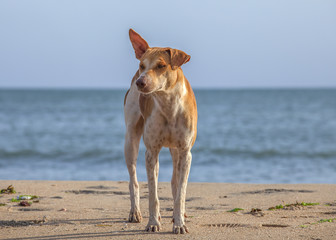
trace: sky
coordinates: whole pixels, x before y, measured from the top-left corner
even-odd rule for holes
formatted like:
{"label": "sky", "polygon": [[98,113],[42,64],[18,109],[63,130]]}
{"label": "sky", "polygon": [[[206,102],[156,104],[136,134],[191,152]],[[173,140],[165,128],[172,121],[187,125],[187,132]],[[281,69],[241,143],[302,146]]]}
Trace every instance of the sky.
{"label": "sky", "polygon": [[236,0],[228,1],[188,1],[176,0],[164,1],[150,0],[146,1],[62,0],[32,0],[28,1],[0,0],[0,88],[128,88],[132,78],[138,67],[138,61],[135,57],[128,35],[129,28],[133,28],[153,47],[171,47],[183,50],[191,56],[191,61],[181,67],[191,85],[196,88],[293,88],[336,87],[336,1],[332,0],[293,0],[273,1],[267,0],[245,1]]}

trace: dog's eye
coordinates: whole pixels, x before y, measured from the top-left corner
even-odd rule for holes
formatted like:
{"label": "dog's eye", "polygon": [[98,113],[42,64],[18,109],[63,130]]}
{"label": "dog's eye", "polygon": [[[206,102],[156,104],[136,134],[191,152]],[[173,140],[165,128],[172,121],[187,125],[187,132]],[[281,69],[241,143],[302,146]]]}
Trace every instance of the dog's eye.
{"label": "dog's eye", "polygon": [[161,69],[165,67],[166,67],[166,65],[162,63],[161,63],[157,65],[157,68]]}
{"label": "dog's eye", "polygon": [[145,66],[142,64],[140,64],[140,69],[143,70],[145,69]]}

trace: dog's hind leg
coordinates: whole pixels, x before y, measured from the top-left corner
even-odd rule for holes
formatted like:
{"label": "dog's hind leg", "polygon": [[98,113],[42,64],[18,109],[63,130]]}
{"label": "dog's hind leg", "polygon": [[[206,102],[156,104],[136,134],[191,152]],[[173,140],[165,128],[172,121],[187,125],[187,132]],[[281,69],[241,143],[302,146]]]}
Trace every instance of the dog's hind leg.
{"label": "dog's hind leg", "polygon": [[178,166],[178,149],[174,148],[171,148],[169,149],[172,157],[173,165],[173,172],[171,180],[171,187],[173,198],[173,199],[175,202],[177,187],[179,172],[179,170],[177,166]]}
{"label": "dog's hind leg", "polygon": [[139,107],[137,102],[138,96],[130,95],[130,93],[125,104],[125,114],[126,130],[124,150],[126,164],[127,166],[130,178],[129,185],[131,205],[131,208],[129,216],[129,222],[141,222],[142,218],[140,210],[140,202],[139,187],[137,179],[136,170],[136,166],[139,147],[140,140],[143,132],[144,121],[140,113]]}
{"label": "dog's hind leg", "polygon": [[[174,203],[175,201],[177,191],[179,175],[179,170],[178,166],[179,158],[178,149],[174,148],[169,148],[172,157],[173,165],[173,172],[171,180],[171,187]],[[187,218],[187,215],[185,211],[184,213],[184,217]]]}
{"label": "dog's hind leg", "polygon": [[189,174],[192,157],[190,150],[181,150],[183,151],[179,151],[179,161],[177,165],[179,172],[176,195],[174,202],[173,219],[174,222],[173,227],[173,232],[177,234],[181,233],[182,234],[188,232],[188,230],[186,226],[185,225],[184,214],[185,216],[185,203],[187,183]]}

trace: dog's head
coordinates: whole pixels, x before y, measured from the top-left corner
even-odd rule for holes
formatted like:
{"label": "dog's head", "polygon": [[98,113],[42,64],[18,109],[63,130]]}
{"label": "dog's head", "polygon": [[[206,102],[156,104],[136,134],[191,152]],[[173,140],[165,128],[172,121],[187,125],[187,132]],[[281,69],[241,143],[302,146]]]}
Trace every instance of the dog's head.
{"label": "dog's head", "polygon": [[156,91],[164,90],[173,84],[172,81],[176,81],[177,73],[177,69],[183,64],[190,60],[190,56],[184,52],[180,50],[169,48],[157,48],[159,47],[150,48],[147,42],[137,33],[130,28],[129,33],[130,40],[135,51],[136,58],[140,60],[139,69],[139,78],[135,81],[139,91],[146,94],[152,93]]}

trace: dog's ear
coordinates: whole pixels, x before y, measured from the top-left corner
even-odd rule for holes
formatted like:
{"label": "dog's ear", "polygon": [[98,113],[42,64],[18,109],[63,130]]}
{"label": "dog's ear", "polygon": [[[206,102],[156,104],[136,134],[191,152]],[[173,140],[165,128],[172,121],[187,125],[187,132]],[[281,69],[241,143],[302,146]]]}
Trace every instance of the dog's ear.
{"label": "dog's ear", "polygon": [[130,29],[129,32],[129,37],[133,47],[135,51],[136,58],[139,59],[142,57],[142,56],[146,51],[149,47],[148,43],[137,33],[132,29]]}
{"label": "dog's ear", "polygon": [[190,55],[189,55],[184,52],[180,50],[168,48],[166,51],[167,51],[170,56],[171,64],[172,69],[175,70],[181,66],[185,63],[187,63],[190,59]]}

